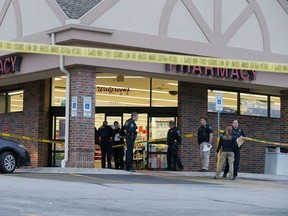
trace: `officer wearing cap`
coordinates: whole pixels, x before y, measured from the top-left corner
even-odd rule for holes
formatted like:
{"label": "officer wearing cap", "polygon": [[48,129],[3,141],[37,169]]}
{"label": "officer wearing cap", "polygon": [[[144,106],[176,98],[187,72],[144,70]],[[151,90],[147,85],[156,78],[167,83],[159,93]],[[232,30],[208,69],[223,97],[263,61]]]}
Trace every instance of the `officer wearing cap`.
{"label": "officer wearing cap", "polygon": [[213,130],[211,125],[207,124],[207,118],[203,117],[201,117],[199,121],[200,125],[197,135],[198,137],[198,143],[200,147],[200,153],[202,164],[202,169],[198,170],[201,172],[207,172],[209,167],[210,148],[212,147],[213,134]]}
{"label": "officer wearing cap", "polygon": [[126,154],[126,171],[136,172],[132,169],[133,151],[134,145],[137,135],[137,126],[135,122],[136,121],[138,120],[138,113],[136,112],[132,112],[131,114],[131,118],[130,118],[126,121],[124,125],[124,129],[126,133],[126,143],[127,147]]}
{"label": "officer wearing cap", "polygon": [[[234,150],[234,174],[233,179],[237,178],[238,172],[240,161],[240,150],[242,146],[239,149],[238,144]],[[233,120],[232,125],[232,135],[236,137],[237,140],[241,135],[244,138],[242,139],[247,139],[247,138],[243,130],[239,128],[238,120]],[[228,171],[229,173],[229,166],[227,161],[223,176],[225,179],[227,176]]]}
{"label": "officer wearing cap", "polygon": [[[173,170],[176,171],[176,164],[177,164],[180,171],[184,170],[184,168],[178,156],[178,147],[181,143],[181,137],[180,132],[175,125],[175,123],[174,121],[170,121],[169,124],[170,129],[168,130],[167,137],[168,150],[167,155],[167,160],[168,166],[167,170],[169,171]],[[173,161],[173,168],[172,165],[172,159]]]}

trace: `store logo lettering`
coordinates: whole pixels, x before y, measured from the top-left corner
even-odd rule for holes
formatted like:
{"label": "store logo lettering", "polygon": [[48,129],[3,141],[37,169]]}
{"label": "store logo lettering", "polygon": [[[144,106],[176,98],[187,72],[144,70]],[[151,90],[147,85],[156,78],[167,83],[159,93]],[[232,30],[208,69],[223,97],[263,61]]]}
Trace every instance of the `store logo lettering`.
{"label": "store logo lettering", "polygon": [[6,74],[13,73],[17,71],[20,71],[21,61],[22,63],[22,57],[18,56],[13,56],[11,57],[7,57],[3,59],[0,59],[0,73],[1,75]]}
{"label": "store logo lettering", "polygon": [[123,88],[107,87],[97,87],[97,91],[100,92],[108,92],[109,94],[116,93],[127,93],[127,95],[130,91],[130,89],[128,88]]}
{"label": "store logo lettering", "polygon": [[[256,80],[256,71],[252,71],[236,69],[220,68],[203,67],[197,66],[192,66],[176,65],[176,70],[176,72],[180,72],[190,74],[200,75],[203,76],[203,75],[215,77],[226,78],[242,80]],[[165,66],[165,71],[172,71],[175,66],[175,65],[167,64]]]}

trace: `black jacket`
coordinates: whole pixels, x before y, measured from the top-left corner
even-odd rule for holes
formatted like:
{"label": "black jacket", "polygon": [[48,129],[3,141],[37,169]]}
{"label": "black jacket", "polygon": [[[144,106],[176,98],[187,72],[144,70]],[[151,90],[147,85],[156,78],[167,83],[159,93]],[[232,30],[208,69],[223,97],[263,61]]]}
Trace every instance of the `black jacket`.
{"label": "black jacket", "polygon": [[175,125],[174,127],[169,129],[167,135],[167,143],[168,145],[172,145],[176,143],[175,142],[179,145],[180,145],[182,140],[181,141],[181,136],[180,132]]}
{"label": "black jacket", "polygon": [[[116,145],[119,144],[124,144],[124,138],[121,138],[124,137],[126,135],[124,130],[123,130],[119,128],[117,129],[112,130],[114,131],[113,143]],[[118,133],[121,137],[120,139],[121,140],[115,141],[115,138]]]}
{"label": "black jacket", "polygon": [[112,128],[111,127],[107,125],[105,125],[101,126],[98,130],[98,131],[100,138],[100,143],[103,144],[110,143],[110,139],[114,136],[114,132]]}
{"label": "black jacket", "polygon": [[200,144],[204,142],[209,142],[210,134],[211,133],[213,133],[213,130],[211,125],[207,124],[204,126],[199,127],[197,135],[198,140],[198,144]]}
{"label": "black jacket", "polygon": [[237,146],[236,139],[236,137],[232,135],[231,138],[233,139],[229,140],[225,140],[225,135],[222,135],[219,142],[217,150],[217,154],[220,150],[222,146],[222,152],[234,152]]}

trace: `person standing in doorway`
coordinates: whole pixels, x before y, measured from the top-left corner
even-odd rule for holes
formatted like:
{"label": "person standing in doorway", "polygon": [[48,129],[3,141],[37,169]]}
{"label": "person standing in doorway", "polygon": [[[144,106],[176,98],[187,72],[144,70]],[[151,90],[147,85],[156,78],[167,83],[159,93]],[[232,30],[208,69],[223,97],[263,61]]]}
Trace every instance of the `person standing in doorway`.
{"label": "person standing in doorway", "polygon": [[113,154],[115,165],[115,169],[123,169],[124,167],[123,156],[124,158],[124,141],[125,133],[123,129],[122,131],[117,120],[116,122],[115,120],[114,125],[114,132],[113,145],[114,143],[113,150]]}
{"label": "person standing in doorway", "polygon": [[[234,150],[234,180],[238,175],[238,173],[240,161],[240,150],[242,147],[242,145],[239,149],[238,144]],[[238,120],[233,120],[232,125],[232,135],[236,137],[237,140],[241,135],[245,141],[247,138],[243,130],[239,128]],[[229,166],[227,161],[223,176],[225,179],[227,176],[227,174],[229,170]]]}
{"label": "person standing in doorway", "polygon": [[223,134],[220,139],[219,144],[216,151],[218,153],[222,147],[221,157],[220,158],[220,162],[217,170],[215,174],[214,179],[218,179],[224,165],[225,163],[226,165],[226,160],[228,160],[229,170],[229,178],[230,180],[234,180],[233,165],[234,167],[234,152],[237,144],[236,141],[236,137],[232,135],[232,127],[230,126],[228,126]]}
{"label": "person standing in doorway", "polygon": [[211,125],[207,124],[207,118],[203,117],[201,117],[199,121],[200,125],[197,135],[198,137],[198,143],[200,147],[200,154],[202,165],[202,169],[198,170],[201,172],[207,172],[209,168],[209,164],[210,150],[212,146],[213,134],[213,130]]}
{"label": "person standing in doorway", "polygon": [[101,162],[102,168],[106,168],[106,159],[107,157],[108,168],[111,169],[112,167],[111,163],[112,151],[112,146],[111,139],[114,135],[113,129],[109,126],[107,121],[104,121],[102,126],[98,129],[100,145],[101,147],[101,154],[102,154],[101,158]]}
{"label": "person standing in doorway", "polygon": [[[184,170],[184,168],[181,161],[178,156],[178,148],[181,143],[181,137],[180,132],[175,125],[175,123],[174,121],[170,121],[169,124],[170,129],[168,130],[167,137],[168,150],[167,155],[168,168],[166,169],[169,171],[174,170],[172,171],[176,171],[176,164],[177,164],[180,171]],[[173,160],[173,165],[172,163]]]}
{"label": "person standing in doorway", "polygon": [[136,122],[138,119],[138,113],[136,112],[132,112],[131,114],[131,118],[127,119],[124,125],[124,129],[126,133],[126,143],[127,147],[126,154],[126,171],[135,172],[132,168],[133,154],[134,145],[137,135],[137,127]]}

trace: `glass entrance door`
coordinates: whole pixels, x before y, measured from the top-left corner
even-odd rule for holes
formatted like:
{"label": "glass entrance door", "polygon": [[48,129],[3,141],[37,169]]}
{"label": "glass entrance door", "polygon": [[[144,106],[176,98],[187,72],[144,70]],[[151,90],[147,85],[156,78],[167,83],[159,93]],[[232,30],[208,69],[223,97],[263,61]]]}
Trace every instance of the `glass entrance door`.
{"label": "glass entrance door", "polygon": [[169,129],[169,121],[173,120],[174,121],[175,121],[175,117],[150,117],[149,120],[149,140],[160,139],[159,141],[149,142],[148,145],[147,159],[148,163],[148,169],[166,169],[167,167],[167,151],[168,147],[166,143],[166,141],[167,133]]}

